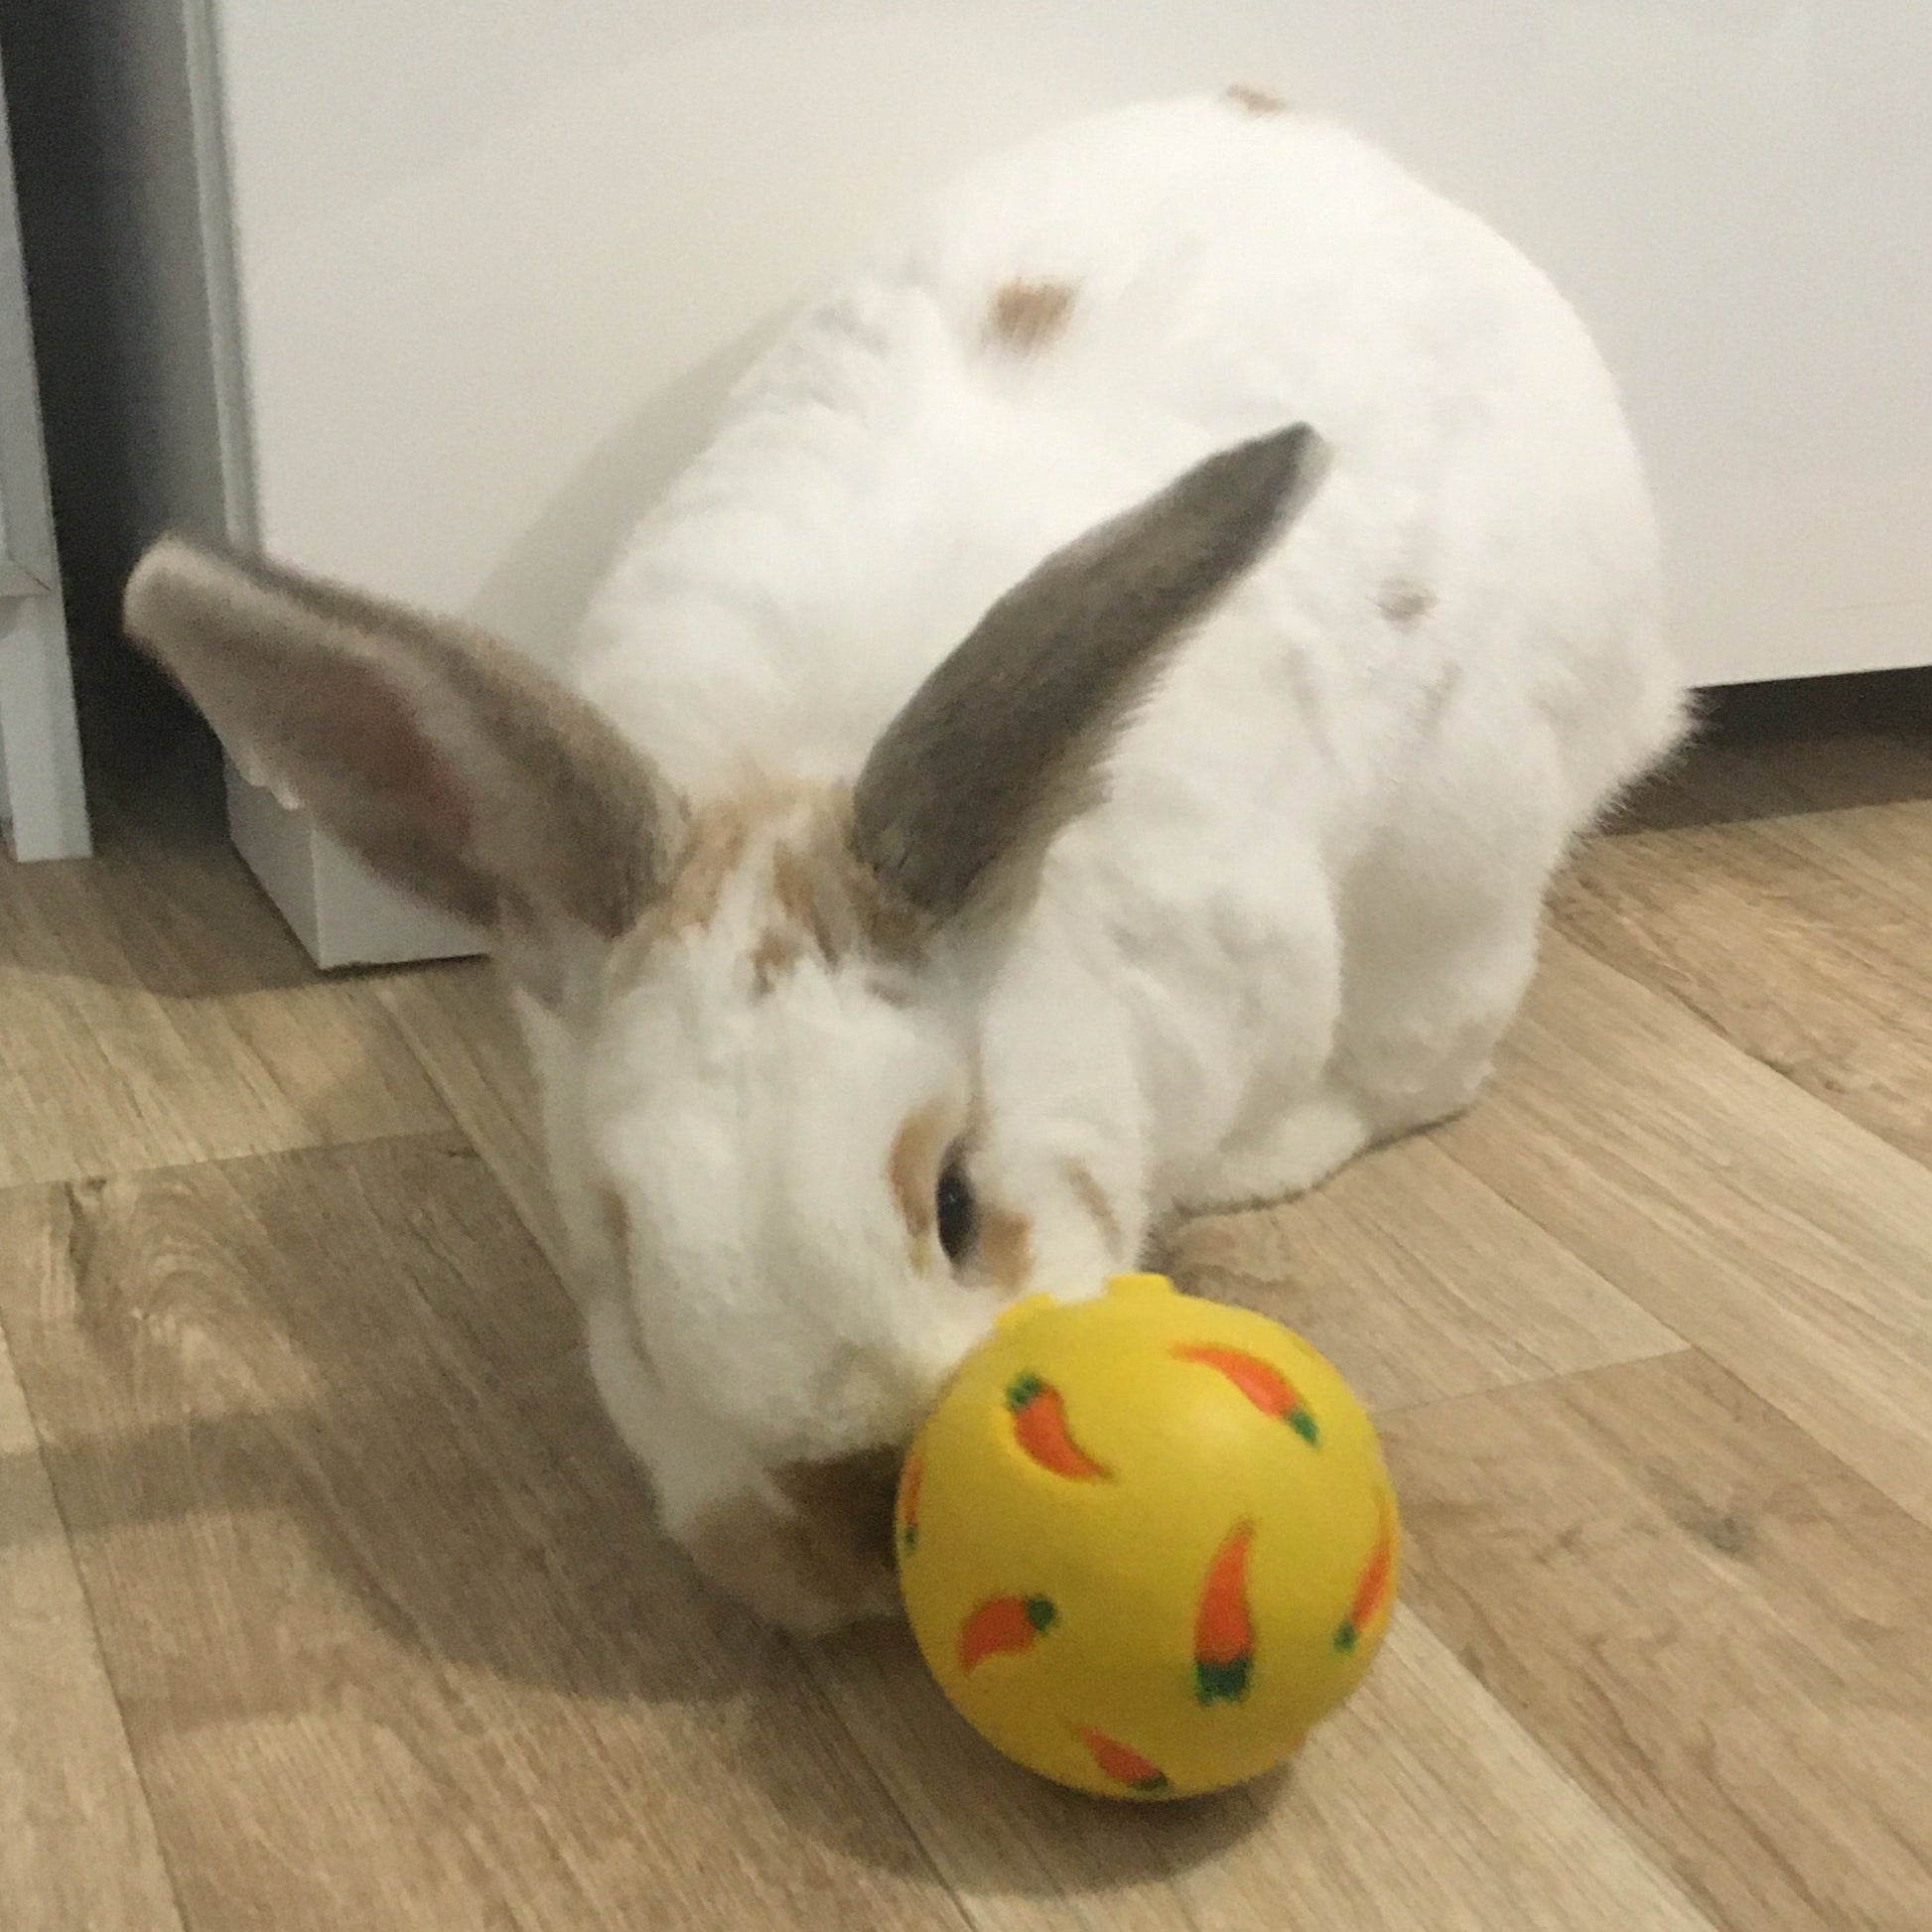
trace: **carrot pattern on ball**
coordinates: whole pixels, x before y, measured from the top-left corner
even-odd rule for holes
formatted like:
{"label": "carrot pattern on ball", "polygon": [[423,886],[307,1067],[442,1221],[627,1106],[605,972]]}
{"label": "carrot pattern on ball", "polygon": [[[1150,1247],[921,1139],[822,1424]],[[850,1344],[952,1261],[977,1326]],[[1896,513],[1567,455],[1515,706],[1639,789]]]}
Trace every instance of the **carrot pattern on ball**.
{"label": "carrot pattern on ball", "polygon": [[1311,1446],[1319,1446],[1319,1432],[1316,1422],[1294,1386],[1270,1364],[1247,1352],[1215,1344],[1176,1343],[1172,1352],[1178,1359],[1210,1367],[1221,1373],[1264,1414],[1285,1422]]}
{"label": "carrot pattern on ball", "polygon": [[1080,1726],[1077,1733],[1103,1775],[1131,1789],[1145,1793],[1154,1793],[1166,1788],[1169,1781],[1159,1768],[1126,1745],[1089,1726]]}
{"label": "carrot pattern on ball", "polygon": [[1396,1541],[1394,1514],[1387,1498],[1378,1494],[1377,1505],[1381,1525],[1376,1545],[1361,1574],[1347,1614],[1333,1637],[1335,1649],[1344,1653],[1353,1652],[1366,1629],[1387,1603],[1393,1576]]}
{"label": "carrot pattern on ball", "polygon": [[990,1599],[971,1613],[961,1630],[958,1653],[961,1669],[968,1672],[991,1656],[1025,1652],[1056,1622],[1056,1609],[1048,1597],[1009,1595]]}
{"label": "carrot pattern on ball", "polygon": [[1073,1440],[1068,1429],[1064,1402],[1058,1390],[1032,1373],[1023,1373],[1007,1387],[1006,1400],[1020,1448],[1034,1460],[1047,1469],[1068,1479],[1091,1480],[1106,1478],[1108,1471],[1084,1452]]}
{"label": "carrot pattern on ball", "polygon": [[922,1480],[922,1461],[916,1454],[907,1459],[901,1475],[897,1498],[898,1535],[901,1552],[908,1555],[916,1548],[918,1537],[918,1511]]}
{"label": "carrot pattern on ball", "polygon": [[1239,1702],[1248,1694],[1253,1662],[1254,1633],[1246,1595],[1246,1572],[1254,1527],[1245,1523],[1236,1528],[1223,1543],[1210,1566],[1197,1610],[1194,1643],[1195,1686],[1198,1703]]}

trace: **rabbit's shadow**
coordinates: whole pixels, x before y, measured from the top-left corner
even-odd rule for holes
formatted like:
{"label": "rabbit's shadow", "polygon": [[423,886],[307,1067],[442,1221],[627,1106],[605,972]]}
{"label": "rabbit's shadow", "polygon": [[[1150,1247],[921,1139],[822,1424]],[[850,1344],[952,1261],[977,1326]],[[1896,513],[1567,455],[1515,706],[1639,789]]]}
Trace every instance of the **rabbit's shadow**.
{"label": "rabbit's shadow", "polygon": [[1153,1805],[1098,1799],[1060,1788],[996,1755],[948,1706],[903,1625],[879,1623],[807,1647],[806,1665],[849,1730],[855,1734],[947,1886],[970,1895],[1087,1896],[1158,1884],[1230,1850],[1263,1823],[1293,1784],[1292,1768],[1219,1796]]}
{"label": "rabbit's shadow", "polygon": [[[435,1701],[478,1674],[582,1709],[591,1730],[683,1735],[791,1831],[910,1884],[1044,1895],[1154,1883],[1241,1837],[1260,1816],[1254,1797],[1179,1807],[1118,1808],[1055,1790],[997,1758],[946,1706],[901,1630],[882,1626],[818,1645],[795,1644],[709,1591],[655,1526],[644,1480],[603,1417],[583,1362],[575,1311],[471,1147],[451,1134],[223,1163],[64,1190],[54,1242],[65,1292],[7,1306],[22,1380],[45,1422],[40,1458],[102,1600],[165,1592],[207,1613],[169,1620],[144,1668],[190,1711],[282,1709],[333,1696],[346,1657],[371,1670],[370,1697]],[[19,1454],[0,1458],[0,1491],[40,1478]],[[0,1513],[17,1536],[32,1513]]]}
{"label": "rabbit's shadow", "polygon": [[711,354],[658,385],[620,420],[506,549],[465,615],[546,660],[576,632],[592,594],[652,502],[705,444],[735,383],[781,332],[792,311],[786,308],[765,317]]}

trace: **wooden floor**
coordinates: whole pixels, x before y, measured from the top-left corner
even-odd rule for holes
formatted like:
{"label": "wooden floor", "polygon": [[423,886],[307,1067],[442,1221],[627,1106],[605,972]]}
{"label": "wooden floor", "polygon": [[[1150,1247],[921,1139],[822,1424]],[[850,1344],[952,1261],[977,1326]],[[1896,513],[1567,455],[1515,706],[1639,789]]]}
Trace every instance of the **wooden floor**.
{"label": "wooden floor", "polygon": [[1379,1411],[1413,1536],[1405,1605],[1368,1688],[1274,1784],[1213,1804],[1153,1811],[1097,1808],[999,1763],[952,1720],[897,1633],[799,1649],[706,1594],[648,1525],[643,1487],[596,1411],[549,1251],[518,1068],[492,989],[474,967],[317,983],[220,844],[207,813],[137,798],[93,867],[0,870],[0,1913],[8,1932],[483,1932],[491,1928],[1146,1929],[1632,1932],[1932,1927],[1932,732],[1880,717],[1718,743],[1583,861],[1563,890],[1541,979],[1491,1091],[1463,1123],[1363,1162],[1310,1201],[1186,1229],[1173,1262],[1189,1286],[1265,1308],[1310,1332]]}

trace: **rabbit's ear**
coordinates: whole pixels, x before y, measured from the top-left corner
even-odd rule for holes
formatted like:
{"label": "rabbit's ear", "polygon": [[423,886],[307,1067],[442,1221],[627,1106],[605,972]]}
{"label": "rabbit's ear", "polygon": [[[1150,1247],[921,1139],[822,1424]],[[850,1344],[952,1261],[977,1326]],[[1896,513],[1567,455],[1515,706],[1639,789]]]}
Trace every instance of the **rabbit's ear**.
{"label": "rabbit's ear", "polygon": [[873,750],[855,790],[853,843],[857,855],[903,898],[934,920],[948,920],[981,902],[1028,891],[1052,835],[1096,798],[1104,759],[1127,718],[1187,629],[1266,548],[1311,493],[1326,466],[1325,446],[1304,425],[1243,444],[1209,458],[1156,496],[1055,553],[992,608],[972,633],[927,678]]}
{"label": "rabbit's ear", "polygon": [[677,831],[678,805],[651,767],[603,715],[518,654],[485,634],[256,562],[231,559],[177,538],[163,538],[142,559],[124,593],[127,631],[167,667],[229,743],[246,748],[337,836],[379,873],[448,911],[516,942],[621,935],[658,891]]}

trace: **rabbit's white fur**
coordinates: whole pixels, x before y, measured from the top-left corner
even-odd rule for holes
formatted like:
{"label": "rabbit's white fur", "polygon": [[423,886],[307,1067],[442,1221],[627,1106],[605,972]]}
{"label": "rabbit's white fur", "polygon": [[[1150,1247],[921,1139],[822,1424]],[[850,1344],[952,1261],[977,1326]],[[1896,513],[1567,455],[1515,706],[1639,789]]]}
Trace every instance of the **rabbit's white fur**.
{"label": "rabbit's white fur", "polygon": [[[565,684],[470,630],[174,540],[157,545],[128,586],[127,621],[222,727],[388,876],[496,927],[542,1085],[545,1129],[604,1401],[652,1475],[667,1524],[710,1571],[787,1622],[821,1624],[889,1600],[885,1483],[920,1408],[1005,1303],[1034,1287],[1078,1297],[1135,1260],[1156,1215],[1305,1189],[1369,1143],[1442,1118],[1470,1100],[1530,975],[1544,887],[1569,840],[1679,733],[1683,692],[1659,634],[1658,544],[1613,387],[1576,317],[1514,249],[1342,130],[1249,99],[1190,99],[1103,115],[987,164],[873,269],[805,316],[744,383],[714,441],[640,529],[598,602]],[[1077,781],[1105,754],[1103,802],[1063,823]],[[951,1148],[977,1201],[977,1236],[943,1168]]]}
{"label": "rabbit's white fur", "polygon": [[[1079,1296],[1131,1261],[1156,1214],[1306,1189],[1370,1142],[1446,1116],[1470,1100],[1530,975],[1544,886],[1568,841],[1679,733],[1682,688],[1660,637],[1657,544],[1639,469],[1611,383],[1581,324],[1541,274],[1487,228],[1333,124],[1194,97],[1097,116],[990,162],[944,198],[915,238],[805,317],[745,382],[717,438],[640,529],[596,606],[573,676],[688,796],[717,794],[748,767],[848,779],[912,689],[993,600],[1049,552],[1222,445],[1304,418],[1338,454],[1307,512],[1189,642],[1111,758],[1106,801],[1057,837],[1034,903],[977,996],[888,1004],[853,976],[801,975],[757,1004],[737,964],[759,939],[759,898],[748,886],[687,941],[664,947],[596,1034],[595,1052],[526,1001],[564,1205],[590,1269],[614,1266],[597,1189],[606,1176],[626,1196],[631,1254],[591,1298],[592,1355],[608,1407],[652,1472],[674,1528],[763,1484],[772,1465],[896,1440],[998,1304],[936,1263],[908,1271],[904,1231],[880,1176],[900,1121],[941,1093],[963,1123],[976,1084],[975,1184],[1031,1223],[1029,1285]],[[1019,281],[1071,292],[1033,346],[988,333],[994,292]],[[794,1620],[843,1606],[789,1601]]]}

